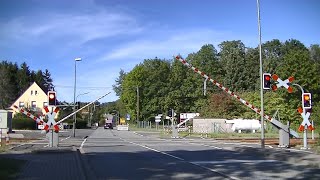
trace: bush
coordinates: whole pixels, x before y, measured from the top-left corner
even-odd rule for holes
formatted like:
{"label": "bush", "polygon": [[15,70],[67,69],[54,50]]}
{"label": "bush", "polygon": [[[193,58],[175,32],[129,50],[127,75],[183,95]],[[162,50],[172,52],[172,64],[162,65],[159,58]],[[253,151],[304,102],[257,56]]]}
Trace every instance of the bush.
{"label": "bush", "polygon": [[37,126],[36,122],[32,119],[22,114],[17,114],[17,116],[16,114],[12,120],[12,128],[15,129],[22,129],[35,130]]}
{"label": "bush", "polygon": [[78,129],[82,129],[87,128],[87,121],[83,120],[77,120],[76,124],[76,128]]}

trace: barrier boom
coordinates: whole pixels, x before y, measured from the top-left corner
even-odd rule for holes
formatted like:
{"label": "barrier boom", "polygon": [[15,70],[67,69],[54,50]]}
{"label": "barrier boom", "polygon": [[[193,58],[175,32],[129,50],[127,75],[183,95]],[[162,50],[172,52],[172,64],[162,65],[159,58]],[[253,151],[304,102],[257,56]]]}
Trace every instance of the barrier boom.
{"label": "barrier boom", "polygon": [[57,122],[57,124],[60,124],[61,123],[73,115],[85,108],[99,100],[110,94],[112,92],[109,92],[104,95],[89,103],[76,111],[75,111],[62,119]]}
{"label": "barrier boom", "polygon": [[[261,110],[257,108],[248,102],[243,99],[239,96],[235,94],[227,88],[215,80],[210,78],[210,77],[203,72],[194,67],[185,60],[180,56],[179,55],[175,57],[175,59],[180,61],[181,63],[194,71],[194,72],[199,74],[203,77],[207,79],[219,88],[221,89],[231,96],[235,98],[243,104],[258,114],[261,115]],[[291,129],[289,130],[286,128],[285,127],[282,123],[268,115],[264,114],[263,113],[263,117],[277,127],[289,133],[293,136],[298,138],[299,137],[298,133]]]}

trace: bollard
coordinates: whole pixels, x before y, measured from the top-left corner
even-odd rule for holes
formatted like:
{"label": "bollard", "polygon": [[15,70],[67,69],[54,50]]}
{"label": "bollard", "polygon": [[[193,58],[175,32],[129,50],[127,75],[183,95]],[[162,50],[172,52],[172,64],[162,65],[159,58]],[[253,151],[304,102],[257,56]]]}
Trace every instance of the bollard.
{"label": "bollard", "polygon": [[9,145],[9,133],[8,131],[5,138],[6,140],[6,145]]}

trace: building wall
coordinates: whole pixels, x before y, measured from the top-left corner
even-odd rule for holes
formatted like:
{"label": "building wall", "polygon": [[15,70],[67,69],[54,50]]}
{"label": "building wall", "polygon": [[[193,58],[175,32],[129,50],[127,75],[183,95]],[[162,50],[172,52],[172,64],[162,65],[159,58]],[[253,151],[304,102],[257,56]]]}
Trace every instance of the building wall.
{"label": "building wall", "polygon": [[196,133],[211,133],[228,132],[232,132],[232,128],[231,130],[232,124],[226,124],[226,119],[210,119],[200,118],[196,118],[194,119],[193,120],[193,132]]}
{"label": "building wall", "polygon": [[11,107],[13,110],[13,115],[15,115],[19,111],[12,106],[15,105],[19,107],[23,107],[32,110],[42,110],[43,115],[45,112],[46,111],[42,108],[47,105],[48,105],[47,102],[48,101],[47,94],[35,83],[34,83],[17,99]]}

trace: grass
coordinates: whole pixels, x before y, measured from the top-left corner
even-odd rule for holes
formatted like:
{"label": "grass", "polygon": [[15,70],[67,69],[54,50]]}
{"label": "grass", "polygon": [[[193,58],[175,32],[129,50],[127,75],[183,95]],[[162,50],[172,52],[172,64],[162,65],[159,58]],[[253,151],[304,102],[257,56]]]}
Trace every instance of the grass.
{"label": "grass", "polygon": [[21,160],[8,158],[0,158],[0,179],[7,179],[5,180],[15,179],[17,178],[20,171],[20,170],[25,163],[26,162],[25,160]]}

